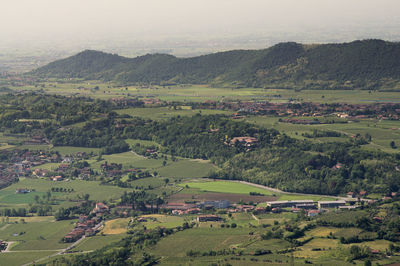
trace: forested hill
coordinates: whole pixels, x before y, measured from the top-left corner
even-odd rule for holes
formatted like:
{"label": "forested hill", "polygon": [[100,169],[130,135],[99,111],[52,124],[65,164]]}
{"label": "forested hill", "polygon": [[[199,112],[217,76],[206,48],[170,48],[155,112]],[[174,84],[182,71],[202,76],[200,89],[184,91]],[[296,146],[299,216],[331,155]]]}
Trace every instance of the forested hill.
{"label": "forested hill", "polygon": [[396,43],[379,40],[365,40],[339,44],[305,45],[291,42],[287,43],[281,43],[267,49],[259,50],[236,50],[189,58],[178,58],[171,55],[161,54],[150,54],[134,58],[128,58],[96,51],[86,50],[74,56],[51,63],[28,73],[40,77],[77,78],[111,80],[124,84],[145,83],[167,84],[182,83],[205,83],[217,85],[264,87],[285,87],[325,89],[330,88],[334,89],[349,88],[374,89],[381,86],[394,89],[400,89],[400,43]]}

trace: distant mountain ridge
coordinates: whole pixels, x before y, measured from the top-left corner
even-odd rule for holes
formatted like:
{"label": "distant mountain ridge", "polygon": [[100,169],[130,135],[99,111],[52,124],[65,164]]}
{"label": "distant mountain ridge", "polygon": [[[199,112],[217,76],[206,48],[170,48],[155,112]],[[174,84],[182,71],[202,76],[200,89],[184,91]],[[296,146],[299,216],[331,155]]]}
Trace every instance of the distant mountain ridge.
{"label": "distant mountain ridge", "polygon": [[178,58],[174,56],[165,54],[149,54],[133,58],[129,58],[97,51],[87,50],[68,58],[56,61],[28,73],[38,77],[73,78],[96,79],[108,81],[114,81],[124,84],[150,83],[157,84],[173,84],[180,83],[209,84],[223,86],[281,88],[290,87],[302,89],[351,89],[355,88],[368,89],[375,89],[383,86],[388,89],[400,89],[400,43],[390,42],[379,40],[365,40],[339,44],[304,45],[292,42],[278,44],[269,48],[260,50],[235,50],[188,58]]}

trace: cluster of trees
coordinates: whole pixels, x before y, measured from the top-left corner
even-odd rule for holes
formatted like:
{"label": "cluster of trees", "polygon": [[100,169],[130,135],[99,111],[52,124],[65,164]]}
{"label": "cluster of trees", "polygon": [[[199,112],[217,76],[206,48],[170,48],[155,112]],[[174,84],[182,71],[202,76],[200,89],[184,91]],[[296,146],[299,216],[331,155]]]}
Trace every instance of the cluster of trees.
{"label": "cluster of trees", "polygon": [[303,133],[302,136],[309,138],[313,138],[330,137],[341,137],[342,135],[341,133],[334,131],[323,131],[314,129],[312,134],[308,133]]}
{"label": "cluster of trees", "polygon": [[[284,147],[278,147],[274,146],[236,155],[222,164],[222,170],[212,173],[210,177],[225,179],[236,179],[243,180],[279,188],[286,191],[325,194],[338,194],[347,192],[364,190],[381,193],[396,192],[400,187],[400,173],[394,169],[398,161],[398,157],[378,152],[364,151],[359,147],[352,144],[310,144],[306,142],[297,142]],[[370,163],[365,163],[367,159]]]}
{"label": "cluster of trees", "polygon": [[121,204],[126,205],[130,205],[136,210],[144,211],[158,212],[160,205],[164,203],[164,202],[163,198],[157,195],[148,193],[146,191],[142,190],[141,191],[125,192],[124,193],[121,197]]}
{"label": "cluster of trees", "polygon": [[[162,145],[161,152],[175,156],[194,158],[210,159],[219,166],[220,170],[209,174],[213,178],[243,180],[279,188],[286,191],[325,194],[338,194],[353,191],[367,190],[371,192],[387,193],[397,191],[400,187],[400,172],[395,170],[395,166],[399,164],[400,156],[392,155],[381,152],[365,151],[359,146],[366,143],[364,138],[360,137],[345,143],[315,143],[293,139],[273,129],[262,128],[242,122],[232,121],[220,115],[208,116],[196,115],[192,117],[176,117],[166,121],[158,122],[154,121],[140,122],[131,127],[126,127],[120,137],[150,140],[156,141]],[[257,138],[258,143],[250,148],[237,141],[233,146],[229,140],[240,136],[249,136]],[[338,136],[334,133],[317,131],[312,136]]]}
{"label": "cluster of trees", "polygon": [[146,123],[142,123],[131,127],[127,127],[124,131],[123,137],[148,140],[154,140],[162,145],[161,152],[168,154],[192,158],[210,159],[220,161],[233,156],[238,153],[244,152],[247,148],[239,142],[234,145],[229,145],[230,140],[235,137],[248,136],[257,137],[261,146],[266,145],[272,141],[278,135],[278,131],[271,129],[256,128],[252,125],[242,122],[232,121],[222,116],[217,115],[211,116],[203,116],[199,114],[192,117],[174,117],[167,121],[158,122],[154,121]]}
{"label": "cluster of trees", "polygon": [[60,208],[54,215],[56,220],[66,220],[74,218],[82,214],[85,215],[90,215],[90,213],[94,206],[94,202],[93,201],[89,201],[89,197],[88,193],[86,197],[85,195],[85,201],[83,202],[78,206],[74,206],[67,208]]}
{"label": "cluster of trees", "polygon": [[14,209],[5,208],[0,210],[0,216],[15,217],[26,217],[28,213],[26,209],[24,208],[17,208],[19,209],[12,208]]}

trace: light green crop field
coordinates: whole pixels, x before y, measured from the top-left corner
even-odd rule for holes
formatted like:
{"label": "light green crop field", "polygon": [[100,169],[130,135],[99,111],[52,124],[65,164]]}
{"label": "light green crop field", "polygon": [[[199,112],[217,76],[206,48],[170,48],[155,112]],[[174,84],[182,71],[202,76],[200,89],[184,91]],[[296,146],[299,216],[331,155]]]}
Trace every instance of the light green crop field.
{"label": "light green crop field", "polygon": [[182,186],[189,186],[189,188],[194,188],[210,192],[232,193],[241,194],[248,194],[251,192],[255,192],[260,193],[266,195],[270,195],[274,194],[270,191],[248,185],[235,182],[223,181],[211,181],[209,182],[190,182],[182,184]]}
{"label": "light green crop field", "polygon": [[20,265],[31,262],[36,260],[50,255],[56,253],[53,251],[23,251],[19,252],[15,252],[3,253],[5,252],[0,253],[0,265],[3,266],[7,266]]}
{"label": "light green crop field", "polygon": [[7,241],[16,241],[19,243],[11,248],[12,251],[23,250],[55,250],[64,248],[68,246],[68,243],[64,243],[60,240],[74,227],[74,220],[70,220],[66,221],[60,221],[56,222],[52,221],[32,222],[25,223],[11,224],[4,230],[0,230],[0,239]]}
{"label": "light green crop field", "polygon": [[[29,204],[34,202],[35,195],[40,197],[46,194],[44,191],[36,191],[24,194],[18,194],[14,192],[16,191],[11,189],[5,188],[7,189],[0,190],[0,203],[1,205],[6,204]],[[17,187],[20,188],[26,188],[24,187]]]}
{"label": "light green crop field", "polygon": [[196,114],[209,115],[218,114],[222,114],[229,115],[233,113],[232,111],[214,110],[203,109],[199,110],[185,109],[179,109],[175,110],[169,107],[157,107],[155,108],[133,108],[117,110],[117,114],[127,114],[133,116],[137,116],[146,119],[159,120],[166,119],[171,117],[180,116],[192,116]]}

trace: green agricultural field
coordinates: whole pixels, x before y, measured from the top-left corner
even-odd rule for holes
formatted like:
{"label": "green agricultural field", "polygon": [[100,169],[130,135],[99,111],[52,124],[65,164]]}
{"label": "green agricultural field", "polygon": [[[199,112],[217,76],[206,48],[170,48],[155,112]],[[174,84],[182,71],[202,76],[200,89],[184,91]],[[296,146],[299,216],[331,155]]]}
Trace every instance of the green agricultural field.
{"label": "green agricultural field", "polygon": [[357,219],[368,215],[367,211],[363,211],[357,210],[359,211],[346,211],[330,212],[325,214],[319,218],[318,219],[322,221],[337,223],[354,223],[358,220]]}
{"label": "green agricultural field", "polygon": [[69,245],[60,241],[74,226],[74,220],[69,220],[67,221],[60,221],[56,222],[52,221],[32,222],[25,223],[11,224],[4,230],[0,230],[0,239],[7,241],[15,241],[19,243],[11,248],[12,251],[22,250],[26,251],[31,250],[56,250],[64,248]]}
{"label": "green agricultural field", "polygon": [[241,194],[248,194],[251,192],[255,192],[260,193],[266,195],[270,195],[274,194],[272,192],[267,190],[236,182],[222,181],[212,181],[208,182],[190,182],[182,184],[182,186],[187,186],[186,185],[190,188],[194,188],[210,192],[232,193]]}
{"label": "green agricultural field", "polygon": [[157,169],[157,170],[161,176],[169,177],[184,178],[199,178],[208,176],[211,171],[217,169],[214,165],[208,162],[201,162],[193,160],[187,159],[182,159],[175,162],[170,163],[172,164],[168,164],[164,167]]}
{"label": "green agricultural field", "polygon": [[[181,186],[185,186],[185,189],[184,193],[190,193],[190,189],[198,189],[191,192],[195,193],[201,192],[214,192],[227,193],[246,194],[250,194],[250,192],[254,192],[263,194],[267,196],[270,195],[277,196],[279,200],[292,200],[307,199],[316,201],[323,200],[334,200],[334,198],[330,197],[312,195],[300,194],[283,194],[277,193],[272,191],[233,181],[209,181],[205,182],[201,181],[199,182],[190,182],[181,184]],[[266,206],[262,202],[259,207]],[[186,187],[188,185],[189,191]]]}
{"label": "green agricultural field", "polygon": [[55,253],[54,251],[22,251],[18,252],[14,252],[4,253],[5,252],[0,253],[0,264],[1,266],[22,265],[22,264],[31,262],[41,258],[49,256]]}
{"label": "green agricultural field", "polygon": [[146,215],[140,216],[147,219],[147,222],[142,222],[143,225],[147,228],[152,229],[157,227],[174,228],[178,226],[180,226],[186,221],[183,217],[167,215],[154,214],[150,215]]}
{"label": "green agricultural field", "polygon": [[133,186],[131,187],[137,187],[135,186],[142,187],[146,187],[150,186],[154,188],[156,188],[165,185],[165,178],[161,177],[150,177],[146,178],[143,178],[128,182]]}
{"label": "green agricultural field", "polygon": [[256,238],[256,236],[248,235],[251,229],[243,228],[211,228],[195,228],[182,231],[163,239],[152,249],[156,255],[166,257],[185,257],[187,251],[193,250],[196,251],[204,251],[228,249],[231,247],[250,240]]}
{"label": "green agricultural field", "polygon": [[164,159],[151,159],[137,154],[133,152],[125,152],[116,154],[102,156],[103,160],[98,162],[92,162],[90,166],[99,171],[100,169],[100,165],[106,161],[109,163],[113,163],[122,164],[124,169],[133,168],[141,168],[150,171],[152,174],[155,170],[159,176],[162,176],[172,178],[196,178],[203,177],[207,176],[210,171],[215,169],[215,166],[209,162],[205,161],[192,160],[188,159],[179,159],[176,161],[167,160],[165,167],[163,164]]}
{"label": "green agricultural field", "polygon": [[[122,194],[126,191],[131,191],[128,189],[114,186],[100,185],[100,182],[96,181],[88,181],[76,180],[56,182],[42,179],[23,179],[21,178],[19,182],[4,189],[0,190],[0,198],[2,203],[4,199],[10,201],[19,201],[22,203],[33,203],[35,193],[43,195],[53,187],[62,187],[68,189],[73,189],[74,191],[70,193],[52,193],[58,200],[76,199],[85,194],[89,194],[91,200],[102,201],[102,200],[119,199]],[[35,192],[24,194],[15,194],[16,188],[23,188],[34,189]],[[68,203],[66,200],[61,206]],[[57,206],[53,206],[53,208],[57,208]]]}
{"label": "green agricultural field", "polygon": [[103,247],[118,241],[125,237],[127,235],[123,234],[115,234],[113,235],[98,235],[90,237],[85,238],[82,242],[71,250],[72,251],[92,251],[94,250],[103,248]]}
{"label": "green agricultural field", "polygon": [[55,146],[57,147],[53,147],[51,150],[57,151],[62,155],[74,154],[78,152],[82,152],[98,154],[99,153],[101,149],[99,148],[91,148],[79,147],[61,146]]}
{"label": "green agricultural field", "polygon": [[324,250],[335,249],[338,245],[340,240],[334,239],[315,238],[310,241],[303,246],[299,248],[299,250],[294,252],[294,256],[296,257],[303,258],[317,258],[323,256],[327,256],[323,253],[325,252],[317,251],[313,251],[312,249],[320,248],[320,249]]}
{"label": "green agricultural field", "polygon": [[9,149],[14,147],[14,145],[10,145],[7,143],[0,143],[0,150],[2,150]]}
{"label": "green agricultural field", "polygon": [[140,145],[148,147],[148,146],[152,146],[161,147],[161,145],[154,141],[145,140],[133,139],[126,139],[125,142],[130,145],[131,148],[137,144],[141,144]]}
{"label": "green agricultural field", "polygon": [[44,191],[36,191],[24,194],[18,194],[14,192],[16,191],[11,189],[7,188],[6,189],[0,190],[0,203],[1,205],[6,204],[27,204],[34,203],[34,199],[36,195],[40,197],[46,194]]}
{"label": "green agricultural field", "polygon": [[47,163],[45,164],[41,164],[43,165],[36,166],[32,168],[33,170],[36,169],[44,169],[52,171],[57,169],[61,163]]}
{"label": "green agricultural field", "polygon": [[123,152],[125,153],[121,153],[109,155],[102,155],[103,161],[96,162],[90,165],[95,169],[100,170],[100,165],[104,163],[106,161],[109,163],[113,163],[122,164],[126,168],[154,168],[161,167],[162,165],[163,160],[151,159],[146,158],[137,154],[133,152]]}
{"label": "green agricultural field", "polygon": [[126,233],[129,222],[132,219],[130,218],[119,218],[117,219],[109,220],[105,222],[105,225],[103,229],[102,228],[102,233],[106,235],[117,235]]}
{"label": "green agricultural field", "polygon": [[316,201],[321,201],[325,200],[327,201],[331,200],[335,200],[337,199],[332,197],[326,196],[321,196],[302,194],[276,194],[279,196],[279,200],[301,200],[306,199]]}

